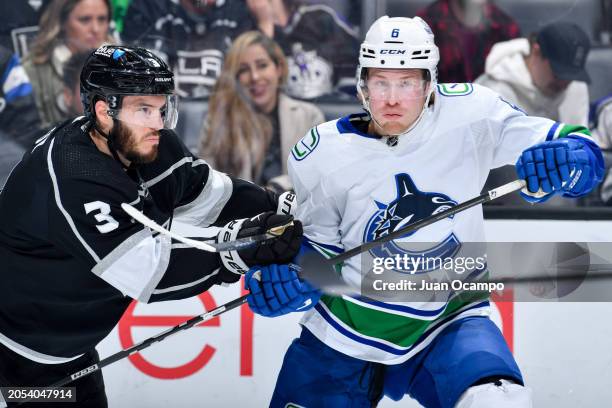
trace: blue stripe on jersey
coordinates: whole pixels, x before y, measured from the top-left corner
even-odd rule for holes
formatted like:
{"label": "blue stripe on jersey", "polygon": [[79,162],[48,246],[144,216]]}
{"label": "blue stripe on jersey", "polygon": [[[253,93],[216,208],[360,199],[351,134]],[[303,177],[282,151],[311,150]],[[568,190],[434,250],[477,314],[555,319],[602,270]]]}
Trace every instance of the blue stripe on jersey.
{"label": "blue stripe on jersey", "polygon": [[[416,309],[405,305],[391,304],[364,297],[350,296],[353,298],[361,302],[369,304],[384,309],[426,317],[436,316],[441,314],[447,306],[446,304],[435,310],[426,310]],[[485,264],[483,268],[472,270],[462,281],[468,282],[474,279],[479,275],[487,271],[487,264]],[[451,301],[450,300],[456,292],[450,292],[447,301]]]}
{"label": "blue stripe on jersey", "polygon": [[326,321],[340,333],[356,342],[379,349],[385,352],[399,356],[407,354],[418,345],[424,341],[428,336],[432,332],[442,325],[448,322],[457,316],[457,315],[466,311],[489,306],[489,301],[484,301],[465,309],[461,309],[434,324],[428,328],[418,340],[409,347],[404,349],[395,348],[384,343],[361,337],[342,327],[337,321],[333,319],[324,307],[319,303],[314,307]]}
{"label": "blue stripe on jersey", "polygon": [[358,118],[367,117],[368,115],[364,113],[359,113],[355,114],[352,114],[348,116],[343,117],[337,121],[336,125],[338,130],[340,134],[352,133],[363,137],[375,139],[380,139],[382,136],[371,135],[364,133],[360,131],[353,125],[351,121]]}
{"label": "blue stripe on jersey", "polygon": [[461,309],[458,311],[448,316],[427,329],[423,335],[410,347],[413,348],[417,346],[423,342],[428,336],[432,332],[436,330],[437,328],[453,319],[458,315],[466,311],[481,308],[486,307],[490,305],[489,301],[484,301],[465,309]]}
{"label": "blue stripe on jersey", "polygon": [[311,239],[307,238],[306,237],[303,243],[304,243],[304,245],[311,249],[316,250],[313,245],[314,244],[321,247],[325,249],[327,249],[335,253],[339,254],[344,252],[344,249],[340,247],[332,245],[320,243]]}
{"label": "blue stripe on jersey", "polygon": [[397,349],[390,346],[386,344],[373,340],[360,337],[354,334],[343,327],[330,316],[323,306],[319,303],[314,307],[328,323],[338,331],[342,334],[357,342],[373,347],[377,348],[389,353],[400,356],[406,353],[408,351],[405,349]]}
{"label": "blue stripe on jersey", "polygon": [[553,138],[555,134],[557,129],[560,125],[560,123],[559,122],[555,122],[551,127],[546,137],[546,141],[551,141]]}
{"label": "blue stripe on jersey", "polygon": [[440,315],[443,312],[447,305],[445,304],[438,309],[434,310],[422,310],[403,305],[385,303],[367,298],[358,297],[354,297],[355,299],[368,304],[385,309],[427,317]]}

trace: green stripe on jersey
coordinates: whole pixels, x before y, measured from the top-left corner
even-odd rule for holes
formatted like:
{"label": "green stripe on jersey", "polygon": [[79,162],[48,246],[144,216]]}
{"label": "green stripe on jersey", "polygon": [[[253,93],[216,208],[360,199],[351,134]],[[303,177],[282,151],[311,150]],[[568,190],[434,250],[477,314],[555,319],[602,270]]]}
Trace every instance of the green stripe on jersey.
{"label": "green stripe on jersey", "polygon": [[[382,311],[353,303],[342,298],[324,294],[319,301],[326,305],[333,318],[342,322],[358,334],[384,340],[401,347],[408,347],[415,343],[430,326],[447,317],[470,303],[488,300],[488,293],[476,292],[464,292],[455,296],[447,303],[446,308],[440,316],[433,320],[415,318]],[[327,259],[339,254],[323,247],[314,242],[310,241],[314,249]],[[336,273],[341,273],[342,265],[335,264]],[[488,270],[480,279],[487,279],[489,275]]]}
{"label": "green stripe on jersey", "polygon": [[488,300],[488,294],[474,292],[469,294],[465,293],[450,300],[441,316],[433,320],[426,320],[415,317],[408,317],[356,304],[339,297],[325,295],[321,297],[321,301],[327,306],[333,316],[351,328],[356,332],[365,336],[381,339],[402,347],[409,347],[421,337],[428,327],[447,317],[463,307],[473,302]]}
{"label": "green stripe on jersey", "polygon": [[590,137],[591,137],[591,133],[590,132],[586,127],[579,125],[572,125],[562,124],[561,128],[559,132],[559,138],[565,137],[569,135],[571,133],[575,133]]}

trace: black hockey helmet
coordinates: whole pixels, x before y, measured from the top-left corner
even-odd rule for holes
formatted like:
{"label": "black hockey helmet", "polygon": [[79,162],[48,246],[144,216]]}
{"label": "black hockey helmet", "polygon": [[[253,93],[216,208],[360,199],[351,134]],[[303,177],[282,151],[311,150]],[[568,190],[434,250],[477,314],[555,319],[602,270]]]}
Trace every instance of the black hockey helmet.
{"label": "black hockey helmet", "polygon": [[120,109],[122,96],[129,95],[171,95],[174,91],[174,75],[166,63],[156,55],[144,48],[113,45],[103,45],[94,51],[87,59],[81,72],[80,81],[81,98],[86,116],[93,119],[95,115],[94,103],[98,100],[106,100],[111,110]]}

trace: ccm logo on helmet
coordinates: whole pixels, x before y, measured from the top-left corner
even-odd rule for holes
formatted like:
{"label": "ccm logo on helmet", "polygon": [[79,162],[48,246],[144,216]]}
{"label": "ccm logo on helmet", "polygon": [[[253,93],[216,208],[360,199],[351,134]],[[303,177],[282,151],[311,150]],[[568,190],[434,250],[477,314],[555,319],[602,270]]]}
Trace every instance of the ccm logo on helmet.
{"label": "ccm logo on helmet", "polygon": [[406,50],[385,49],[384,49],[380,51],[380,54],[405,54]]}

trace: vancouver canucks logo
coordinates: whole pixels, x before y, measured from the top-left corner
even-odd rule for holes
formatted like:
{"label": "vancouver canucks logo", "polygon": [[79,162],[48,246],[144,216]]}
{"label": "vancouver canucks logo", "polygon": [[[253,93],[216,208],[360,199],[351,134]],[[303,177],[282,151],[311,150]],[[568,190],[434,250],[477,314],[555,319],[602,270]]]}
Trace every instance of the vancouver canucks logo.
{"label": "vancouver canucks logo", "polygon": [[[377,210],[368,222],[364,234],[364,242],[369,242],[389,234],[417,221],[455,206],[457,203],[445,194],[430,192],[423,192],[418,189],[409,175],[403,173],[395,175],[396,189],[396,198],[387,204],[376,201]],[[406,254],[411,257],[452,257],[459,249],[460,243],[452,233],[440,243],[428,248],[411,251],[403,248],[391,241],[371,250],[371,254],[376,257],[392,257],[396,255],[402,256]],[[402,238],[412,236],[414,231],[401,237]],[[411,271],[411,273],[427,271],[423,269],[419,271]]]}

